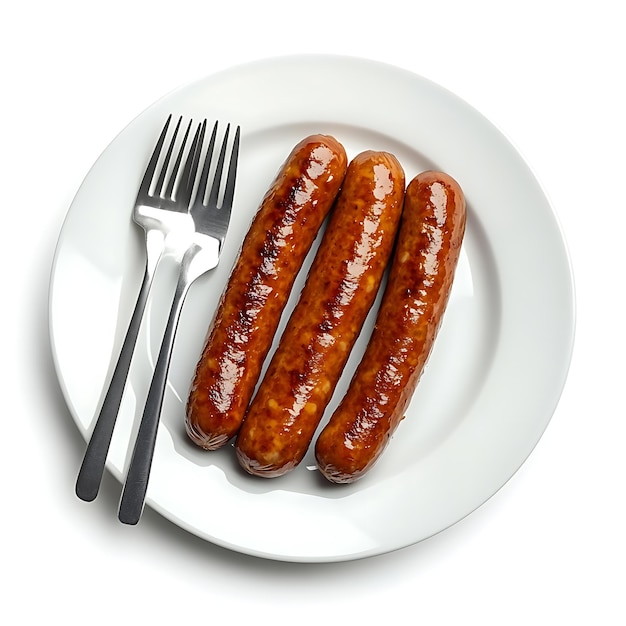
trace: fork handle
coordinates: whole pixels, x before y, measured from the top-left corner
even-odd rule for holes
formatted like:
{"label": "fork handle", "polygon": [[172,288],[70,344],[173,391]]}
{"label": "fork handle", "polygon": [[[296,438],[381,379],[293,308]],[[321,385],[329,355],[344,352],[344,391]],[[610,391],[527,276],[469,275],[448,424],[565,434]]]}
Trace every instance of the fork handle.
{"label": "fork handle", "polygon": [[145,308],[157,265],[161,257],[163,247],[155,255],[148,254],[143,280],[125,338],[106,394],[92,434],[88,444],[78,476],[75,490],[78,497],[83,500],[89,502],[94,500],[98,494],[111,441],[130,367]]}
{"label": "fork handle", "polygon": [[141,420],[119,506],[118,517],[121,522],[132,525],[137,524],[143,511],[157,435],[160,418],[167,382],[169,367],[177,328],[184,300],[191,283],[187,278],[184,261],[181,270],[163,338]]}

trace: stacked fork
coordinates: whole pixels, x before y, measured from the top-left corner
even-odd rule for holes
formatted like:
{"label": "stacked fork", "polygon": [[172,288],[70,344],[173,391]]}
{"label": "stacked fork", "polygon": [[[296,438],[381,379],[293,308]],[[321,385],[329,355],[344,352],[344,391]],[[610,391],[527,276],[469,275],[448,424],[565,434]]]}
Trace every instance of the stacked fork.
{"label": "stacked fork", "polygon": [[234,195],[240,135],[238,126],[232,144],[222,201],[218,199],[225,162],[230,125],[226,128],[207,199],[207,190],[219,123],[214,124],[199,177],[196,183],[207,126],[206,119],[198,125],[189,148],[187,146],[192,125],[190,121],[180,142],[175,162],[171,162],[182,122],[180,116],[164,155],[163,150],[172,118],[170,114],[163,128],[149,162],[139,189],[133,212],[133,220],[145,230],[146,262],[142,283],[124,341],[77,478],[76,493],[82,500],[91,501],[97,496],[144,312],[157,266],[168,246],[170,238],[187,240],[188,244],[180,264],[178,281],[123,490],[118,517],[123,523],[137,524],[143,510],[171,357],[179,318],[185,298],[190,286],[198,277],[217,266],[230,219]]}

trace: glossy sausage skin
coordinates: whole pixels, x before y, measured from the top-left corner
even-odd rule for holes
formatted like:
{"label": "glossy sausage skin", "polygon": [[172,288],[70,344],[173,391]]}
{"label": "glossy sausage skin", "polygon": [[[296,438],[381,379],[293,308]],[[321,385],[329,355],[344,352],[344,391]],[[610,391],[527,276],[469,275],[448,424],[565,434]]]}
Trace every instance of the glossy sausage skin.
{"label": "glossy sausage skin", "polygon": [[446,307],[465,231],[466,211],[464,196],[458,184],[447,175],[436,172],[423,172],[411,181],[407,188],[401,225],[388,280],[371,338],[346,394],[316,441],[316,458],[319,470],[332,483],[350,483],[362,477],[376,462],[403,417],[430,353]]}
{"label": "glossy sausage skin", "polygon": [[213,320],[192,382],[186,409],[186,431],[193,442],[205,449],[216,449],[227,443],[238,431],[252,395],[297,274],[337,196],[347,168],[347,157],[343,146],[330,135],[312,135],[299,142],[289,155],[263,199],[246,236]]}
{"label": "glossy sausage skin", "polygon": [[258,391],[252,402],[236,442],[238,461],[251,474],[266,477],[280,476],[298,465],[306,453],[379,287],[385,267],[390,257],[401,213],[405,184],[404,172],[395,157],[385,152],[368,151],[356,156],[350,163],[341,192],[300,296]]}

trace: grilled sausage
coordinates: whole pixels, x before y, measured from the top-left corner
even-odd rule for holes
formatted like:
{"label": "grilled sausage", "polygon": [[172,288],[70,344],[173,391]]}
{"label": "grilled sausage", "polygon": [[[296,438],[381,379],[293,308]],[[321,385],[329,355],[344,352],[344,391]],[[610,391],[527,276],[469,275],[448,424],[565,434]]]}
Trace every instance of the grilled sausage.
{"label": "grilled sausage", "polygon": [[300,141],[289,155],[263,199],[246,236],[226,288],[222,295],[195,372],[186,408],[186,431],[193,442],[205,449],[218,449],[237,433],[252,395],[297,274],[323,222],[335,201],[347,168],[347,157],[343,146],[330,135],[313,135]]}
{"label": "grilled sausage", "polygon": [[295,468],[305,455],[367,314],[373,303],[386,265],[390,258],[402,208],[405,184],[404,172],[395,157],[387,153],[368,151],[356,156],[349,165],[343,186],[302,291],[236,440],[237,457],[242,467],[251,474],[267,477],[279,476]]}
{"label": "grilled sausage", "polygon": [[402,220],[388,281],[371,338],[346,394],[316,441],[316,459],[320,472],[333,483],[349,483],[361,478],[376,462],[403,417],[430,353],[446,307],[464,235],[466,216],[465,200],[459,185],[447,175],[435,172],[425,172],[413,179],[407,188]]}

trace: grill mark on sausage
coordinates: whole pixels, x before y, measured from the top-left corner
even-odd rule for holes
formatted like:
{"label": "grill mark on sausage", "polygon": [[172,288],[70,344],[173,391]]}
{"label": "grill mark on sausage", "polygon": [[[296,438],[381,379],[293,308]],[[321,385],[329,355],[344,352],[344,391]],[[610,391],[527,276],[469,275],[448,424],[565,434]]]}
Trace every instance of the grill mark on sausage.
{"label": "grill mark on sausage", "polygon": [[370,340],[345,395],[316,442],[316,459],[321,473],[332,482],[347,483],[360,479],[377,461],[403,417],[431,350],[445,311],[464,235],[466,215],[464,196],[456,181],[443,173],[425,172],[414,178],[407,188],[403,215],[396,248],[386,288]]}
{"label": "grill mark on sausage", "polygon": [[354,158],[348,169],[341,192],[299,299],[246,417],[236,442],[237,455],[242,466],[251,473],[267,477],[278,476],[294,468],[302,459],[331,396],[365,318],[373,302],[392,249],[401,211],[404,192],[404,173],[396,159],[387,153],[368,151]]}
{"label": "grill mark on sausage", "polygon": [[332,137],[325,135],[311,135],[296,145],[263,198],[249,229],[209,330],[202,353],[195,371],[187,404],[185,425],[190,439],[205,449],[218,449],[237,433],[297,274],[338,192],[347,167],[347,159],[344,148]]}

